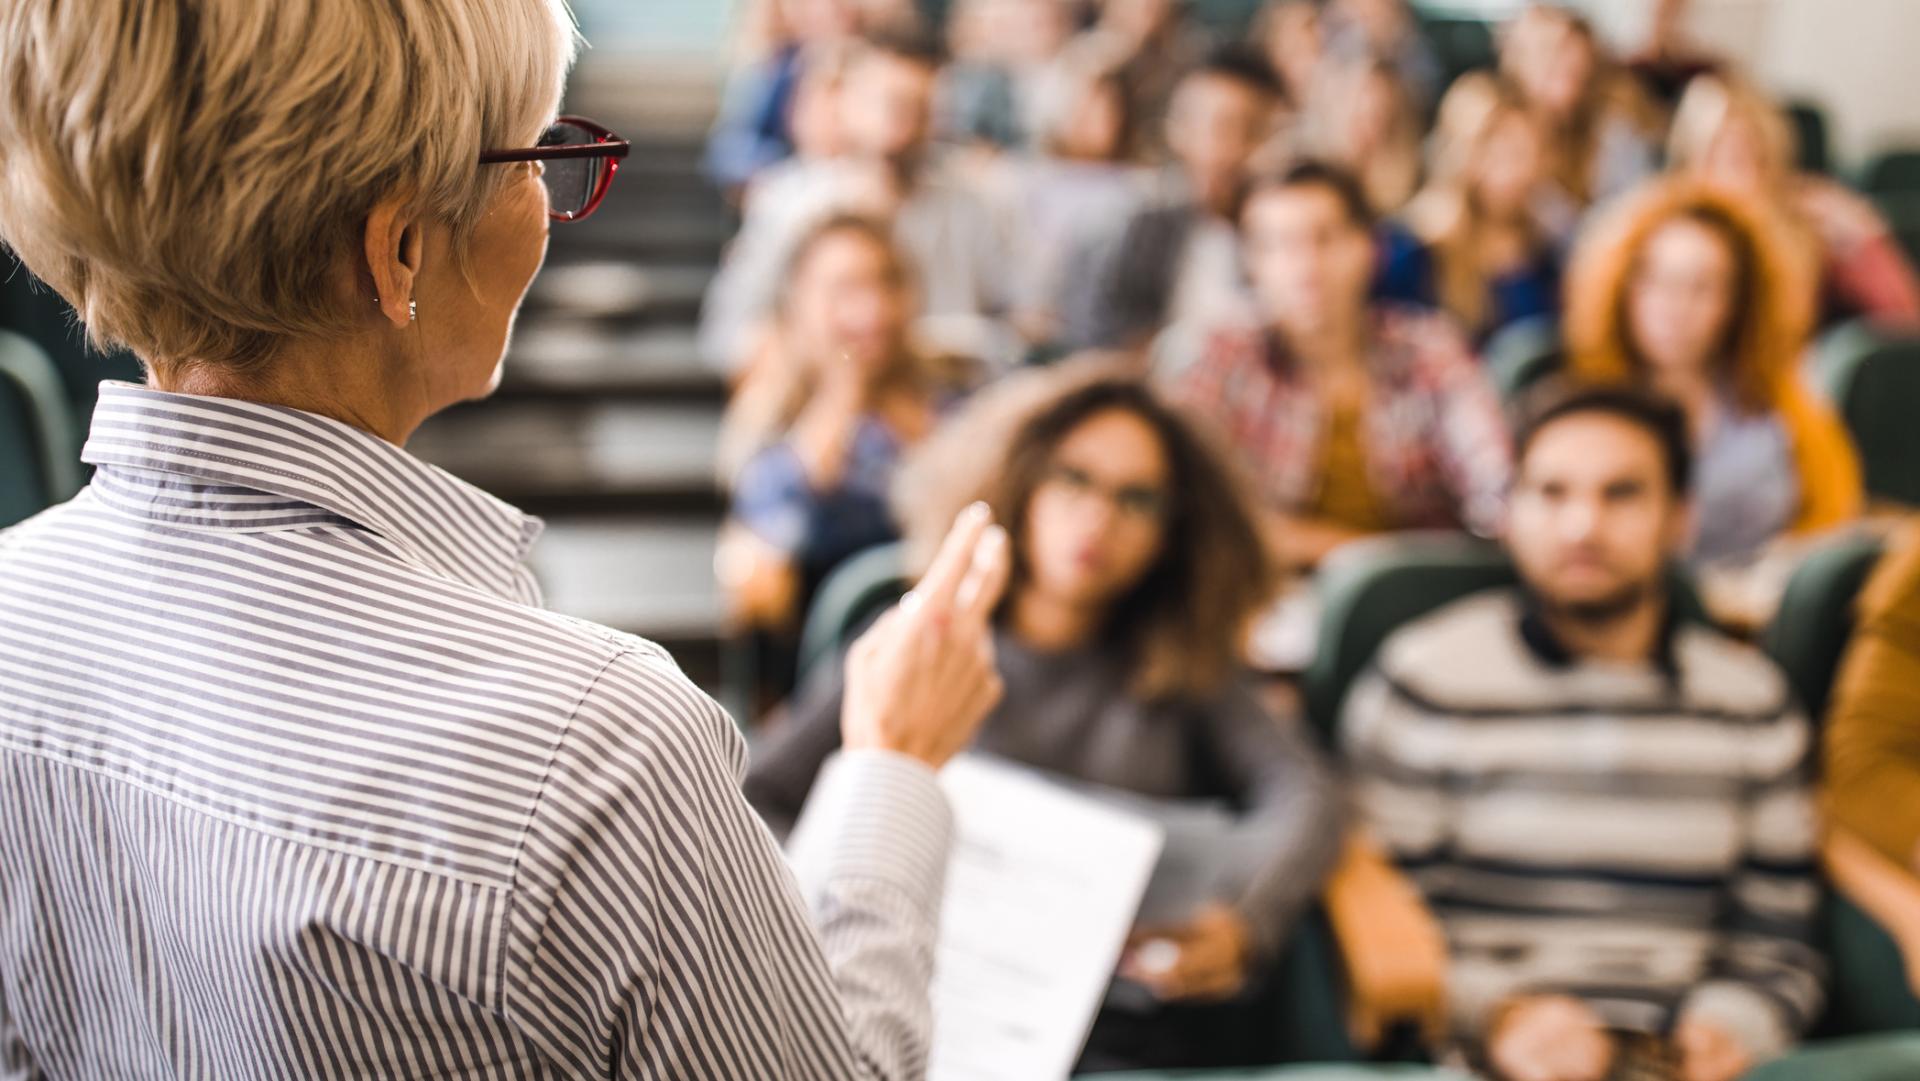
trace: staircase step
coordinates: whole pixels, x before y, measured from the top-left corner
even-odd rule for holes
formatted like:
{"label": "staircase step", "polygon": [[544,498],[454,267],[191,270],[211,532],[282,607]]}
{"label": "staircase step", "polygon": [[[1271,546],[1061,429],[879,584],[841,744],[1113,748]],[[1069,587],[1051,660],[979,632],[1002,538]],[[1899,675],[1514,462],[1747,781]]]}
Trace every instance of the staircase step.
{"label": "staircase step", "polygon": [[715,272],[710,265],[698,263],[640,264],[626,260],[569,257],[551,259],[532,284],[523,309],[523,321],[537,316],[578,322],[584,319],[617,320],[633,323],[690,324],[697,320],[702,301]]}
{"label": "staircase step", "polygon": [[675,641],[718,639],[723,631],[723,602],[713,571],[716,530],[709,519],[616,518],[550,519],[530,558],[551,609],[650,638]]}
{"label": "staircase step", "polygon": [[515,333],[499,397],[561,397],[636,398],[659,402],[678,400],[717,406],[725,401],[726,387],[723,377],[702,363],[697,352],[694,329],[685,325],[631,328],[616,322],[545,314],[524,320]]}
{"label": "staircase step", "polygon": [[717,507],[718,501],[714,471],[721,412],[720,405],[684,402],[520,401],[505,398],[458,407],[430,420],[408,444],[419,456],[513,503],[532,508],[580,502],[604,506]]}

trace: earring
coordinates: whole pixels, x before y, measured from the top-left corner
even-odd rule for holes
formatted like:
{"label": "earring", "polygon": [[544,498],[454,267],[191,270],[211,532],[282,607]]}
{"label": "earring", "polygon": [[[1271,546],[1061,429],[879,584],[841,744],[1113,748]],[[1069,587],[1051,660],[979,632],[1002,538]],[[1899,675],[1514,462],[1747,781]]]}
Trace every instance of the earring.
{"label": "earring", "polygon": [[417,300],[409,300],[409,310],[410,322],[417,321]]}

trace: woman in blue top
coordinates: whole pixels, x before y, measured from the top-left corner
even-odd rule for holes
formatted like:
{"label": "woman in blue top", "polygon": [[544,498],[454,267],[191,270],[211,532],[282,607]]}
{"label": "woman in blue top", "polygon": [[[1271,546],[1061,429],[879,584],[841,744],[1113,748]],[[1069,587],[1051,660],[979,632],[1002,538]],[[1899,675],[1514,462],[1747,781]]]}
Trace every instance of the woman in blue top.
{"label": "woman in blue top", "polygon": [[1558,315],[1560,282],[1560,231],[1548,224],[1558,216],[1547,186],[1545,135],[1519,95],[1495,77],[1481,75],[1459,80],[1443,101],[1433,142],[1430,183],[1406,210],[1406,230],[1398,244],[1388,241],[1380,291],[1392,297],[1439,306],[1453,315],[1476,341],[1484,341],[1509,323],[1533,317]]}

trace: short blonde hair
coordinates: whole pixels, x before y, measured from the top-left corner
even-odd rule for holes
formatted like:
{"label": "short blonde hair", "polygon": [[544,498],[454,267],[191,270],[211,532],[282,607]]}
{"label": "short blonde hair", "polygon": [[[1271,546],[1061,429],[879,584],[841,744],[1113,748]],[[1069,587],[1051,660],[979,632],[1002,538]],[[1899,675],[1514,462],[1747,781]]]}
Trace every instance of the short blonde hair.
{"label": "short blonde hair", "polygon": [[458,251],[511,171],[477,164],[483,148],[531,145],[556,107],[576,42],[564,0],[172,0],[95,4],[45,0],[10,0],[0,11],[0,50],[10,69],[0,83],[0,234],[29,268],[74,304],[96,346],[125,346],[160,368],[190,361],[246,370],[268,359],[284,341],[337,333],[348,325],[345,302],[333,278],[340,260],[359,249],[366,215],[378,200],[398,194],[451,227]]}

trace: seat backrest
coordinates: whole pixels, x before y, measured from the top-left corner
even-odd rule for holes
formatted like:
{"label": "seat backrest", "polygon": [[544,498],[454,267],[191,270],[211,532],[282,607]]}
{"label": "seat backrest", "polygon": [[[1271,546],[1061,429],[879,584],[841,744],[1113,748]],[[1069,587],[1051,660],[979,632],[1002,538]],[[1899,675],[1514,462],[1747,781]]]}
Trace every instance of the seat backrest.
{"label": "seat backrest", "polygon": [[1920,403],[1920,336],[1877,328],[1865,322],[1853,322],[1835,329],[1820,341],[1817,356],[1818,377],[1831,401],[1836,404],[1859,450],[1870,497],[1920,508],[1920,425],[1914,422],[1915,403]]}
{"label": "seat backrest", "polygon": [[905,546],[902,541],[872,547],[847,559],[822,582],[806,614],[800,643],[798,675],[803,683],[815,665],[841,653],[856,633],[884,609],[898,600],[910,587],[905,564]]}
{"label": "seat backrest", "polygon": [[1302,680],[1309,719],[1331,744],[1348,691],[1390,634],[1403,626],[1457,600],[1486,589],[1514,585],[1517,579],[1506,554],[1496,545],[1459,535],[1407,535],[1357,542],[1338,551],[1321,570],[1317,586],[1322,607],[1317,651]]}
{"label": "seat backrest", "polygon": [[1861,184],[1864,190],[1871,193],[1920,192],[1920,150],[1900,149],[1885,152],[1873,159],[1862,173]]}
{"label": "seat backrest", "polygon": [[1814,101],[1796,100],[1786,103],[1785,110],[1795,133],[1800,167],[1804,172],[1830,174],[1832,165],[1830,133],[1825,110]]}
{"label": "seat backrest", "polygon": [[1564,362],[1564,348],[1558,319],[1550,315],[1539,315],[1516,321],[1500,329],[1486,343],[1482,353],[1488,374],[1501,397],[1510,407],[1517,403],[1530,387],[1557,372]]}
{"label": "seat backrest", "polygon": [[1824,717],[1842,654],[1854,631],[1856,599],[1885,548],[1879,537],[1863,533],[1846,535],[1811,552],[1793,572],[1774,617],[1763,635],[1763,646],[1786,674],[1800,702],[1817,724]]}
{"label": "seat backrest", "polygon": [[[1393,632],[1448,604],[1484,590],[1518,585],[1518,576],[1504,550],[1490,542],[1458,534],[1405,534],[1359,542],[1340,549],[1320,571],[1318,586],[1322,608],[1316,655],[1303,676],[1303,692],[1309,719],[1330,744],[1335,742],[1340,715],[1350,689]],[[1682,620],[1710,622],[1692,579],[1675,569],[1668,584]]]}
{"label": "seat backrest", "polygon": [[58,373],[44,353],[29,339],[0,329],[0,526],[12,524],[72,495],[79,487],[78,443]]}
{"label": "seat backrest", "polygon": [[42,510],[53,502],[45,481],[44,451],[37,433],[33,409],[21,386],[0,370],[0,529],[14,524]]}

